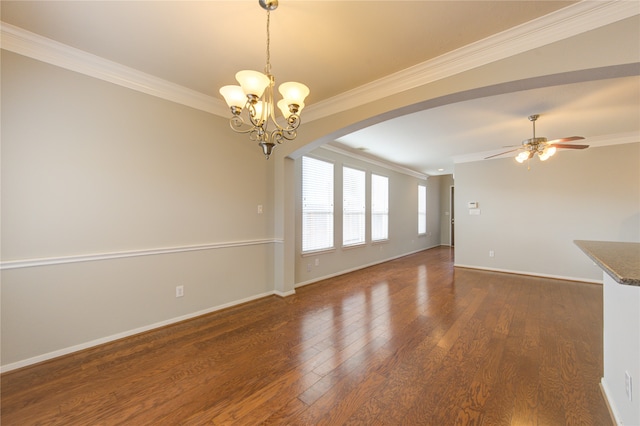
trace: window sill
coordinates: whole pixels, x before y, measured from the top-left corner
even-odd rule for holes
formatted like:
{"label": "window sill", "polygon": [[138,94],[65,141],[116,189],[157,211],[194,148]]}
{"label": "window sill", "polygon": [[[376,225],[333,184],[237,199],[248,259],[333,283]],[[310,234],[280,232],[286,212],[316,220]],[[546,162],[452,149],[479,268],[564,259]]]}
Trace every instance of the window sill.
{"label": "window sill", "polygon": [[364,243],[359,243],[350,245],[342,246],[343,251],[344,250],[348,250],[351,249],[364,247],[366,246],[366,242],[362,242]]}
{"label": "window sill", "polygon": [[391,241],[388,239],[383,239],[379,240],[376,240],[371,243],[372,245],[385,244],[389,243]]}
{"label": "window sill", "polygon": [[336,247],[331,247],[333,248],[322,249],[311,251],[304,252],[300,253],[301,257],[306,257],[313,256],[321,254],[331,253],[336,251]]}

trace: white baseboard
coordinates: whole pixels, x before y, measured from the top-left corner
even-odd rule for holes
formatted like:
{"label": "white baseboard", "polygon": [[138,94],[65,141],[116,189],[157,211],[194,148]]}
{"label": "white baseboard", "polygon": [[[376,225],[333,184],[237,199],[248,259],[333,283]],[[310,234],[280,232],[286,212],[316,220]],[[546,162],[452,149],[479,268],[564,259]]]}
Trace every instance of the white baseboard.
{"label": "white baseboard", "polygon": [[[276,294],[280,296],[280,292],[273,291],[260,294],[203,310],[170,319],[145,326],[126,331],[109,336],[54,351],[34,357],[12,363],[0,366],[0,373],[4,373],[13,370],[31,365],[90,348],[155,329],[180,322],[217,311]],[[295,292],[282,293],[288,295],[295,293]]]}
{"label": "white baseboard", "polygon": [[570,281],[591,283],[596,284],[602,285],[603,281],[599,280],[576,277],[561,276],[557,275],[545,274],[527,271],[521,271],[505,269],[484,267],[480,266],[459,264],[455,263],[454,267],[469,269],[474,269],[488,271],[530,276]]}
{"label": "white baseboard", "polygon": [[434,246],[423,248],[403,254],[381,260],[374,262],[368,264],[360,265],[356,267],[344,270],[334,273],[314,278],[310,280],[294,284],[294,287],[297,288],[312,284],[317,282],[352,272],[383,263],[414,254],[423,251],[437,247],[440,247],[440,245],[434,245]]}
{"label": "white baseboard", "polygon": [[292,290],[287,292],[275,291],[274,292],[275,295],[283,298],[291,296],[295,294],[295,290]]}
{"label": "white baseboard", "polygon": [[616,425],[621,426],[624,424],[619,420],[620,418],[615,406],[613,403],[613,399],[610,397],[610,393],[603,376],[600,383],[601,388],[605,401],[610,412]]}

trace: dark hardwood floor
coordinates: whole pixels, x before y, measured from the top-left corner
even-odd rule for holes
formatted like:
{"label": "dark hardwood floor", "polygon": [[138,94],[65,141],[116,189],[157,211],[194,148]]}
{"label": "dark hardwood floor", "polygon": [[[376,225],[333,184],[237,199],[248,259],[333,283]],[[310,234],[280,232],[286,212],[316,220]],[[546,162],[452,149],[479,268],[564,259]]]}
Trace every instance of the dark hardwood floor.
{"label": "dark hardwood floor", "polygon": [[443,246],[298,289],[296,295],[288,298],[270,297],[2,375],[1,425],[192,425],[215,424],[251,425],[266,424],[311,425],[612,425],[599,385],[602,374],[602,288],[597,285],[453,268],[453,251]]}

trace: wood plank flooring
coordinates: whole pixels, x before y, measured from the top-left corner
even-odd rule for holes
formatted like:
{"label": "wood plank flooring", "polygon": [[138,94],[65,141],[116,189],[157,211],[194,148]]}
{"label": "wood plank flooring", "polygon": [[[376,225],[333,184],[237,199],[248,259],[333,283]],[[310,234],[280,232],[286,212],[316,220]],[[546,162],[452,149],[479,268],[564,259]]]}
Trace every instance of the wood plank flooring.
{"label": "wood plank flooring", "polygon": [[284,299],[274,296],[5,374],[1,378],[1,425],[257,425],[262,424],[323,425],[612,425],[599,385],[602,374],[602,288],[597,285],[454,268],[452,249],[440,247],[297,289],[296,295]]}

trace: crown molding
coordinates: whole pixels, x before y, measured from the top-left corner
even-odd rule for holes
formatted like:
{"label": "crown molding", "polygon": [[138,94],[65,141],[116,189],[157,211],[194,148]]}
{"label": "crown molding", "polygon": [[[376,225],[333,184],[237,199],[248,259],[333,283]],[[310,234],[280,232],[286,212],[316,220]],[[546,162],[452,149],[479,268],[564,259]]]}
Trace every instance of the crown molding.
{"label": "crown molding", "polygon": [[229,116],[229,110],[222,100],[204,94],[157,77],[117,63],[58,42],[4,22],[0,22],[0,47],[5,50],[85,75],[122,86],[134,90],[220,116]]}
{"label": "crown molding", "polygon": [[[450,52],[430,60],[310,106],[305,109],[305,121],[309,122],[414,88],[545,45],[640,14],[637,1],[583,1]],[[89,76],[223,117],[229,117],[228,109],[222,100],[215,98],[69,46],[0,21],[0,47],[12,52]]]}
{"label": "crown molding", "polygon": [[408,90],[503,59],[546,45],[640,14],[640,9],[635,1],[613,1],[580,2],[478,41],[425,62],[398,72],[316,104],[308,106],[305,110],[305,121],[311,121],[356,107],[398,93]]}

